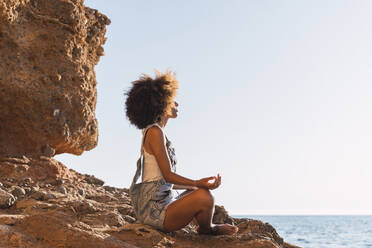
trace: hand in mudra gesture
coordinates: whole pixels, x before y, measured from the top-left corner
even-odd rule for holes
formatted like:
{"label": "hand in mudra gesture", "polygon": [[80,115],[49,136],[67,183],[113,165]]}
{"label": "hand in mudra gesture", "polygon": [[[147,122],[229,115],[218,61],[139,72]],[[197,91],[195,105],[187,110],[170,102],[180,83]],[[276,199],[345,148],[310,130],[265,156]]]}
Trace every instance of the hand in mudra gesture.
{"label": "hand in mudra gesture", "polygon": [[215,189],[219,187],[221,183],[221,177],[218,173],[217,176],[215,176],[204,178],[201,179],[196,181],[196,186],[200,188],[204,188],[211,189],[211,190]]}

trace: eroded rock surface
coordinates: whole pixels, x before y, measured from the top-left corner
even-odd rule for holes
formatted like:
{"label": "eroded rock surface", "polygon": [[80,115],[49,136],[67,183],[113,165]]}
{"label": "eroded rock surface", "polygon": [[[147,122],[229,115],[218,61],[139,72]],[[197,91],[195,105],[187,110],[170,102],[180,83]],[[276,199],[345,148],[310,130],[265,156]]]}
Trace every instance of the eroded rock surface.
{"label": "eroded rock surface", "polygon": [[38,159],[25,157],[21,158],[8,158],[0,158],[0,182],[2,186],[0,196],[12,197],[12,204],[5,204],[0,211],[0,247],[88,247],[92,248],[105,247],[219,247],[286,248],[297,247],[286,244],[270,224],[256,220],[231,218],[222,206],[216,206],[214,218],[216,223],[231,222],[239,227],[238,235],[231,236],[218,236],[198,235],[196,231],[196,225],[192,223],[177,232],[165,233],[157,230],[149,226],[138,223],[128,194],[128,189],[102,185],[103,181],[91,175],[78,173],[52,158],[44,157]]}
{"label": "eroded rock surface", "polygon": [[81,154],[83,151],[93,149],[97,144],[97,121],[95,117],[96,95],[96,82],[94,68],[103,52],[102,46],[105,42],[105,27],[111,22],[108,18],[97,11],[84,6],[84,0],[0,0],[0,7],[0,155],[23,156],[37,156],[41,155],[49,157],[61,153]]}

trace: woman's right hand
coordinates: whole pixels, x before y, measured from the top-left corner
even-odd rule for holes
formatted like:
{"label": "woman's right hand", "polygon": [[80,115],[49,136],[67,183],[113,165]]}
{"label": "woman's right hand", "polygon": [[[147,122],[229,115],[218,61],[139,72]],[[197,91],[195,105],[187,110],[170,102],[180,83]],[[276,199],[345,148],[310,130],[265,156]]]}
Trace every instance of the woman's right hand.
{"label": "woman's right hand", "polygon": [[204,178],[201,179],[196,181],[196,186],[200,188],[204,188],[211,189],[211,190],[215,189],[219,187],[221,183],[221,177],[218,173],[217,177],[215,176]]}

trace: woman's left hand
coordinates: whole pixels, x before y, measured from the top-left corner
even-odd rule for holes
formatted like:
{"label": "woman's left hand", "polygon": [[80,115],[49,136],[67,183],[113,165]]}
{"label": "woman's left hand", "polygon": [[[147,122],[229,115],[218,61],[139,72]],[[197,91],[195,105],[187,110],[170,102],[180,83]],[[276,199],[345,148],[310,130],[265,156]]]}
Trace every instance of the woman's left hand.
{"label": "woman's left hand", "polygon": [[195,186],[197,186],[199,188],[204,188],[213,190],[214,189],[218,187],[221,183],[221,177],[218,173],[217,177],[215,176],[203,178],[199,180],[197,180]]}
{"label": "woman's left hand", "polygon": [[213,190],[214,189],[218,188],[220,186],[221,182],[221,177],[218,173],[216,178],[215,176],[214,179],[209,180],[208,182],[209,186],[208,188]]}

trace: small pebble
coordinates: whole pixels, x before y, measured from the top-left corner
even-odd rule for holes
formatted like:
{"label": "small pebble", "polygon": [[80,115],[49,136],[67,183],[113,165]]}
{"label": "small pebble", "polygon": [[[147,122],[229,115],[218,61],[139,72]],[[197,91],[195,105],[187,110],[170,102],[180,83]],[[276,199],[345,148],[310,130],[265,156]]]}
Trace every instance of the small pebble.
{"label": "small pebble", "polygon": [[90,202],[86,200],[82,200],[84,201],[76,201],[72,203],[72,205],[76,211],[83,213],[93,213],[97,211],[97,208]]}
{"label": "small pebble", "polygon": [[3,186],[4,188],[8,188],[14,185],[8,181],[4,181],[6,182],[3,182]]}
{"label": "small pebble", "polygon": [[46,193],[48,194],[44,195],[43,199],[45,200],[56,199],[57,197],[55,194],[51,193]]}
{"label": "small pebble", "polygon": [[62,179],[58,179],[55,181],[56,185],[60,185],[64,184],[65,181]]}
{"label": "small pebble", "polygon": [[12,206],[15,203],[17,198],[15,197],[11,194],[4,190],[0,189],[0,208],[8,208]]}
{"label": "small pebble", "polygon": [[26,193],[25,189],[22,189],[24,188],[18,186],[14,186],[12,190],[11,189],[11,193],[15,196],[19,197],[20,196],[24,196]]}
{"label": "small pebble", "polygon": [[103,186],[104,189],[109,192],[113,193],[117,191],[118,190],[114,187],[106,185],[107,186]]}
{"label": "small pebble", "polygon": [[60,74],[56,74],[55,76],[57,81],[60,81],[62,77]]}
{"label": "small pebble", "polygon": [[45,183],[50,184],[52,184],[50,185],[56,186],[64,184],[64,180],[62,179],[58,179],[54,180],[50,180]]}
{"label": "small pebble", "polygon": [[29,187],[24,187],[24,189],[26,193],[27,194],[31,192],[33,190]]}
{"label": "small pebble", "polygon": [[41,191],[35,191],[31,196],[33,199],[38,200],[43,200],[45,195],[46,195],[46,193]]}
{"label": "small pebble", "polygon": [[96,176],[85,174],[85,178],[84,181],[90,184],[91,184],[95,185],[100,186],[104,185],[104,181],[95,177]]}
{"label": "small pebble", "polygon": [[126,222],[133,223],[137,220],[133,217],[129,215],[124,215],[123,218]]}
{"label": "small pebble", "polygon": [[39,188],[38,186],[33,186],[29,189],[31,189],[31,192],[36,192],[40,189]]}
{"label": "small pebble", "polygon": [[29,185],[32,181],[32,179],[30,178],[25,178],[24,181],[25,183],[29,183]]}
{"label": "small pebble", "polygon": [[21,187],[27,187],[31,186],[27,183],[23,182],[18,185]]}
{"label": "small pebble", "polygon": [[85,193],[84,189],[79,188],[78,191],[78,192],[82,197],[83,195],[84,197]]}
{"label": "small pebble", "polygon": [[58,192],[62,193],[63,194],[67,194],[67,189],[63,186],[61,185],[57,187],[56,190]]}

